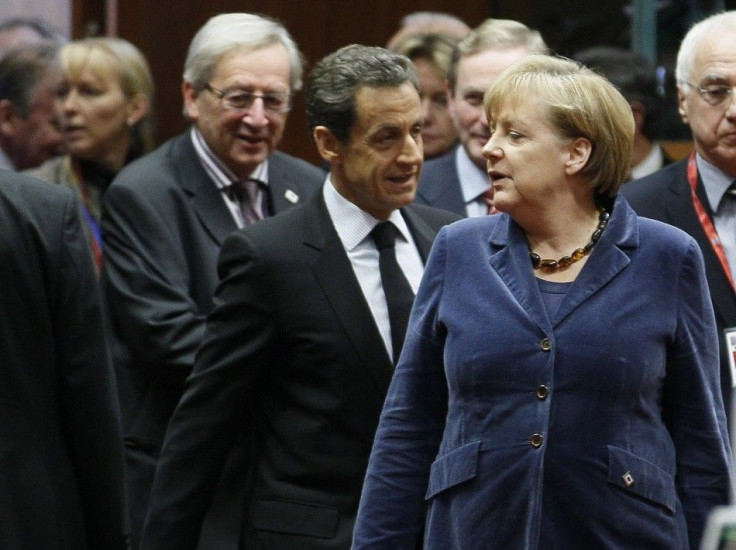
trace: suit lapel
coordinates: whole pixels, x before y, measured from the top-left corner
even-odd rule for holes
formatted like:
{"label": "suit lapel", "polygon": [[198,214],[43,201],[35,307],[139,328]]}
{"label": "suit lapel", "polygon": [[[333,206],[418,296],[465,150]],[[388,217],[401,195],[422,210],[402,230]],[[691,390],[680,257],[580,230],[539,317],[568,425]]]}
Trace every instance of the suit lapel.
{"label": "suit lapel", "polygon": [[177,178],[188,197],[192,208],[200,222],[219,247],[230,233],[236,230],[237,226],[221,195],[215,184],[209,177],[202,166],[191,142],[190,134],[186,131],[173,145],[173,163],[178,173]]}
{"label": "suit lapel", "polygon": [[[736,294],[731,286],[711,245],[698,219],[692,204],[690,187],[686,177],[686,164],[679,173],[681,177],[672,181],[668,188],[668,192],[664,200],[665,221],[682,229],[696,239],[702,251],[714,307],[724,320],[726,326],[736,326]],[[698,186],[698,195],[709,216],[712,218],[712,214],[702,181],[699,177]]]}
{"label": "suit lapel", "polygon": [[322,194],[318,194],[309,204],[310,212],[305,225],[304,245],[314,250],[317,254],[317,258],[313,265],[313,270],[322,290],[340,322],[347,336],[363,362],[365,367],[375,382],[378,391],[384,394],[392,376],[393,366],[384,344],[346,253],[328,214]]}
{"label": "suit lapel", "polygon": [[439,159],[425,165],[423,169],[434,173],[428,174],[427,179],[428,183],[419,187],[417,192],[426,204],[454,212],[463,217],[467,216],[464,198],[463,198],[456,160],[456,148]]}
{"label": "suit lapel", "polygon": [[411,205],[409,205],[400,211],[408,226],[423,262],[425,265],[437,232],[433,229],[422,219]]}
{"label": "suit lapel", "polygon": [[285,154],[278,151],[274,151],[269,158],[268,163],[269,193],[269,206],[270,212],[274,215],[284,211],[298,203],[304,202],[307,198],[298,168],[295,168],[289,158]]}

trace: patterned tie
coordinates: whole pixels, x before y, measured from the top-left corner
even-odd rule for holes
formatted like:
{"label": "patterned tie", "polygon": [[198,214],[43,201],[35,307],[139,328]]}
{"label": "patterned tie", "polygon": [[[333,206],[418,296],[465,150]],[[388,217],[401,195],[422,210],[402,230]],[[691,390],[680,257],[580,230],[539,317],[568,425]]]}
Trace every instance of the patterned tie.
{"label": "patterned tie", "polygon": [[495,207],[493,201],[493,189],[489,187],[485,192],[481,195],[483,199],[487,206],[487,214],[490,215],[501,213]]}
{"label": "patterned tie", "polygon": [[409,283],[399,265],[396,258],[395,241],[398,230],[391,222],[381,222],[372,230],[371,235],[379,252],[379,267],[383,289],[385,294],[388,308],[394,364],[398,361],[403,344],[410,313],[414,298],[414,294]]}
{"label": "patterned tie", "polygon": [[226,189],[231,199],[239,204],[244,223],[246,227],[264,218],[262,203],[262,192],[261,188],[263,184],[259,180],[250,179],[236,182],[235,182]]}

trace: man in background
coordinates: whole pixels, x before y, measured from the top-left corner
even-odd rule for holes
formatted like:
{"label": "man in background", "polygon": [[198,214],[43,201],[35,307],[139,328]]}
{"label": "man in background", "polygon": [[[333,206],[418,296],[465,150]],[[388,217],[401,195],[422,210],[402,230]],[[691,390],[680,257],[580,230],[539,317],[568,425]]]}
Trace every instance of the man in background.
{"label": "man in background", "polygon": [[645,58],[633,51],[612,47],[595,47],[576,53],[575,59],[604,76],[613,83],[630,104],[635,122],[635,132],[631,163],[630,179],[638,179],[654,172],[672,162],[656,139],[658,118],[661,112],[662,101],[657,91],[657,81],[654,67]]}
{"label": "man in background", "polygon": [[492,212],[492,192],[486,171],[486,160],[482,154],[482,148],[489,139],[489,130],[483,104],[484,93],[504,69],[519,59],[530,54],[547,54],[548,49],[540,34],[520,23],[512,20],[488,19],[462,39],[455,50],[448,75],[448,104],[461,144],[448,153],[427,162],[422,172],[416,202],[449,210],[461,216],[480,216]]}
{"label": "man in background", "polygon": [[[253,14],[233,13],[213,17],[195,34],[186,57],[182,89],[185,112],[192,126],[151,153],[127,166],[116,178],[105,194],[102,224],[104,264],[102,279],[109,314],[113,356],[121,396],[133,548],[137,547],[158,456],[169,419],[180,398],[204,332],[205,318],[213,306],[213,293],[217,283],[216,260],[222,242],[232,231],[285,211],[316,193],[325,179],[323,170],[276,150],[285,128],[293,94],[301,88],[302,58],[290,35],[280,23]],[[223,481],[223,490],[240,489],[240,484]],[[226,532],[230,526],[213,528],[214,537]],[[216,544],[209,541],[203,546],[209,550]],[[224,500],[224,510],[235,509]]]}
{"label": "man in background", "polygon": [[720,339],[722,389],[726,412],[730,413],[733,378],[729,364],[729,349],[723,330],[736,327],[736,292],[733,285],[736,272],[736,199],[733,182],[736,178],[736,101],[733,92],[736,81],[736,10],[712,16],[698,23],[689,30],[681,44],[677,58],[676,71],[679,111],[684,122],[690,127],[695,147],[690,157],[665,167],[651,175],[623,186],[621,191],[639,215],[659,220],[681,228],[695,238],[702,251]]}
{"label": "man in background", "polygon": [[58,78],[58,68],[56,57],[58,50],[54,43],[42,42],[13,49],[0,58],[0,168],[19,171],[38,166],[50,158],[63,153],[63,141],[55,109],[55,91]]}

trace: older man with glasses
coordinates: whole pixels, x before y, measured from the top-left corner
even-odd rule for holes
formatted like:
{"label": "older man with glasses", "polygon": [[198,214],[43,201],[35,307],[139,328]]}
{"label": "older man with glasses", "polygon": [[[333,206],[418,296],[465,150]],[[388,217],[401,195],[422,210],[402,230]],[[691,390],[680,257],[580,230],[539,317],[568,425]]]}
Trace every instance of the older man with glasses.
{"label": "older man with glasses", "polygon": [[[107,191],[102,224],[105,247],[103,283],[109,316],[113,355],[122,406],[133,549],[137,548],[157,459],[169,419],[178,401],[204,332],[205,317],[213,307],[213,295],[217,281],[216,258],[224,238],[233,231],[290,208],[317,192],[326,177],[323,171],[303,161],[276,151],[284,130],[292,94],[302,86],[302,56],[283,25],[264,17],[236,12],[213,17],[195,34],[186,58],[182,88],[185,114],[192,124],[189,130],[123,170]],[[227,538],[221,523],[212,530],[217,538]],[[242,487],[242,483],[222,482],[225,489]],[[204,540],[203,547],[216,548],[216,542]],[[236,511],[239,507],[224,505],[223,509]]]}
{"label": "older man with glasses", "polygon": [[736,329],[736,294],[734,284],[736,272],[736,137],[736,105],[732,88],[736,85],[736,10],[711,16],[692,27],[683,40],[678,53],[676,72],[680,115],[692,132],[695,149],[689,158],[668,166],[653,174],[624,186],[621,191],[639,215],[664,221],[683,229],[697,240],[703,252],[711,297],[713,302],[720,339],[722,393],[729,413],[733,380],[729,360],[728,329]]}

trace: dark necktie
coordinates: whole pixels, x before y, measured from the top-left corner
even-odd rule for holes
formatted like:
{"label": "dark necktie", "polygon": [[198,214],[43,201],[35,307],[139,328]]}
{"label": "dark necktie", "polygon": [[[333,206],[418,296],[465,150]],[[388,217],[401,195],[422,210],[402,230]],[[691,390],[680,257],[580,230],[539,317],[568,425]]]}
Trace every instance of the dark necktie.
{"label": "dark necktie", "polygon": [[386,297],[391,331],[391,339],[393,351],[393,361],[395,365],[402,349],[410,313],[414,298],[414,294],[409,283],[399,265],[396,258],[395,243],[397,228],[391,222],[381,222],[372,230],[371,235],[379,252],[379,267],[383,289]]}
{"label": "dark necktie", "polygon": [[227,189],[230,198],[239,204],[244,223],[246,227],[264,218],[264,214],[262,206],[261,195],[260,189],[262,184],[259,181],[252,179],[234,182]]}

